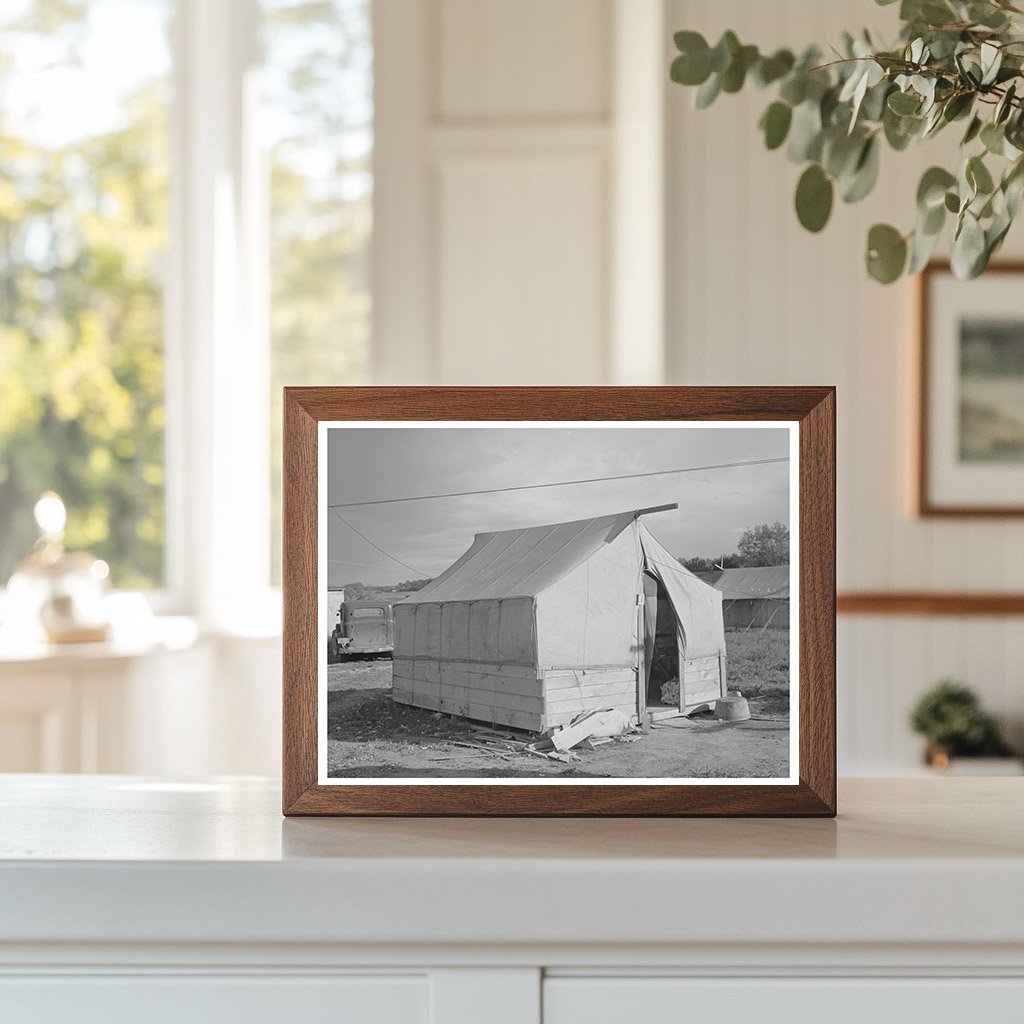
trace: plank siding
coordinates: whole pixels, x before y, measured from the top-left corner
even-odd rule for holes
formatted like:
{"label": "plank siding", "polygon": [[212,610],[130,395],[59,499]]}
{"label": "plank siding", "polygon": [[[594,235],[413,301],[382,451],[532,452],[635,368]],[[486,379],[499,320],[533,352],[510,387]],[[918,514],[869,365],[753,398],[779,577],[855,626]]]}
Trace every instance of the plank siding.
{"label": "plank siding", "polygon": [[720,663],[717,656],[684,660],[682,693],[685,708],[715,700],[723,695]]}
{"label": "plank siding", "polygon": [[392,696],[396,702],[470,718],[475,720],[538,732],[543,729],[543,689],[536,669],[530,667],[469,661],[440,662],[431,658],[395,659]]}
{"label": "plank siding", "polygon": [[582,711],[609,708],[615,708],[629,715],[636,714],[636,675],[633,669],[619,666],[603,670],[589,669],[585,672],[546,671],[544,677],[545,728],[550,728],[566,724]]}

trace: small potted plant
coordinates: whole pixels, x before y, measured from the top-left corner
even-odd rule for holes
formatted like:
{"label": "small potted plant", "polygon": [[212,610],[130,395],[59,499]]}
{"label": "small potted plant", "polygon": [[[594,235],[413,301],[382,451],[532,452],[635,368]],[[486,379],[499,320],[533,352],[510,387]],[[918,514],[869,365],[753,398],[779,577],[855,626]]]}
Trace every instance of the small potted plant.
{"label": "small potted plant", "polygon": [[[949,770],[956,759],[1003,759],[996,767],[1002,769],[1001,774],[1019,774],[1019,764],[992,716],[983,711],[976,695],[970,688],[951,680],[942,680],[923,695],[911,714],[910,723],[914,731],[926,738],[925,761],[932,768],[942,771]],[[992,767],[991,762],[983,766],[976,760],[969,774],[990,773],[984,770]]]}

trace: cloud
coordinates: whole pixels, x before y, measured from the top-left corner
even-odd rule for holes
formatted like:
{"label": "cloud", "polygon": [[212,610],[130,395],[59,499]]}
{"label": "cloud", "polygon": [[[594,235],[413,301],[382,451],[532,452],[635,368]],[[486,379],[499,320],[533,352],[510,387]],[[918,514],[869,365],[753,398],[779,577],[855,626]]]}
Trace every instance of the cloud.
{"label": "cloud", "polygon": [[[787,429],[700,426],[567,428],[505,427],[416,427],[332,428],[328,433],[328,502],[336,504],[415,496],[657,472],[664,470],[788,456],[789,437]],[[474,534],[571,520],[675,501],[680,509],[651,517],[647,524],[670,550],[683,557],[733,550],[738,533],[757,522],[789,521],[789,466],[786,462],[550,487],[346,507],[338,513],[390,555],[433,576],[444,569],[471,544]],[[410,577],[410,570],[393,562],[331,515],[328,528],[329,558],[380,565],[376,570],[333,562],[328,571],[332,585],[356,579],[371,583],[391,583]]]}

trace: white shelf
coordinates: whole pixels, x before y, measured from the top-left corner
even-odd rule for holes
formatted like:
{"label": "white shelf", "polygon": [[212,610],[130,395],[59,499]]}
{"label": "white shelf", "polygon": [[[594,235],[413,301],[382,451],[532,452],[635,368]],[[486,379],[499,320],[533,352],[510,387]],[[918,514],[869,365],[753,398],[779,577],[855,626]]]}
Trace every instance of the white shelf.
{"label": "white shelf", "polygon": [[841,784],[839,820],[595,820],[281,819],[277,785],[251,780],[170,781],[123,777],[8,776],[0,785],[0,883],[7,912],[0,918],[0,942],[174,940],[301,942],[477,948],[482,944],[573,945],[872,944],[1024,944],[1024,805],[1019,781],[987,779],[851,780]]}
{"label": "white shelf", "polygon": [[285,1019],[451,1024],[531,1024],[617,1020],[676,1021],[683,1007],[712,1024],[748,1017],[773,1023],[813,1017],[823,1024],[855,1024],[863,1019],[957,1021],[967,1007],[993,1024],[1018,1024],[1024,992],[1024,807],[1019,779],[848,780],[840,785],[838,820],[607,820],[281,819],[278,785],[250,778],[190,781],[120,776],[0,776],[0,1003],[27,1024],[63,1019],[215,1024],[243,1011],[252,1024]]}

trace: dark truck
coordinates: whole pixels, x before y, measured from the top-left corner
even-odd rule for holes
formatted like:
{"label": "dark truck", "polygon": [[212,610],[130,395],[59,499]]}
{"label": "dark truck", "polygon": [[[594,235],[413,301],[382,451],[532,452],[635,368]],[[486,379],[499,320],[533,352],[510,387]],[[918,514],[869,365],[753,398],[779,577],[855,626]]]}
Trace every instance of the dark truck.
{"label": "dark truck", "polygon": [[394,644],[394,624],[393,605],[409,595],[406,593],[390,593],[360,600],[346,601],[340,606],[338,621],[327,638],[327,663],[336,663],[346,658],[374,655],[391,655]]}

